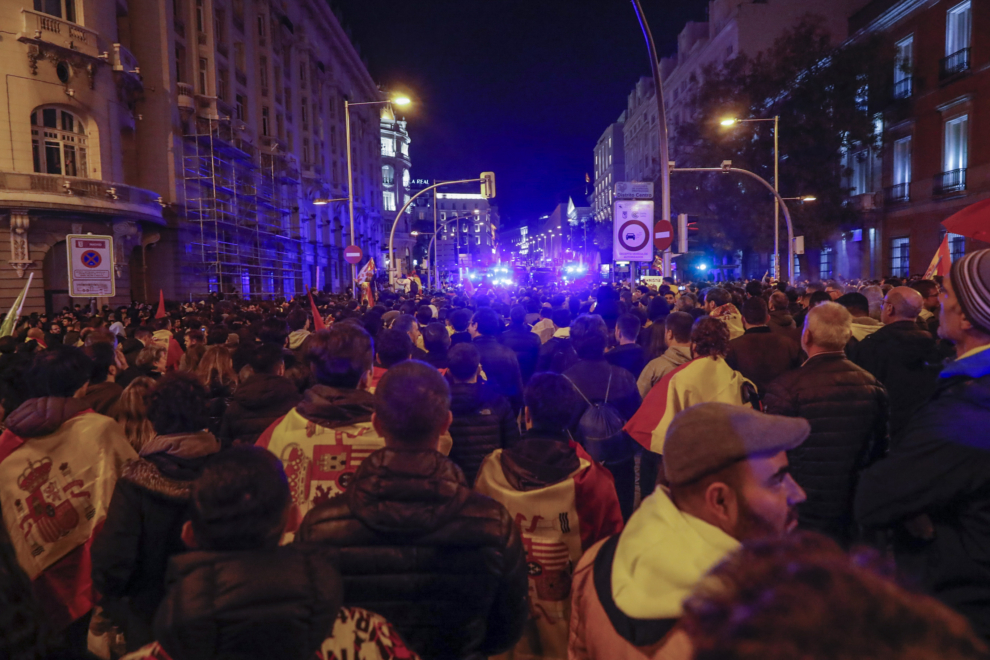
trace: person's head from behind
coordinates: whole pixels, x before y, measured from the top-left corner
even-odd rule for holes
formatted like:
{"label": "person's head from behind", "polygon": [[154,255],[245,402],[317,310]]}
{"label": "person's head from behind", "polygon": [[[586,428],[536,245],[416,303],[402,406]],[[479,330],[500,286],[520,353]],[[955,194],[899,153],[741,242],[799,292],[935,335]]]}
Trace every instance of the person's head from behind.
{"label": "person's head from behind", "polygon": [[499,334],[501,328],[501,324],[497,313],[489,307],[479,308],[474,315],[469,326],[469,331],[472,335],[472,337],[483,336],[493,337]]}
{"label": "person's head from behind", "polygon": [[524,392],[525,411],[524,416],[527,428],[554,433],[570,432],[576,421],[576,411],[581,410],[582,400],[572,384],[562,375],[550,372],[535,373],[528,382]]}
{"label": "person's head from behind", "polygon": [[145,443],[155,435],[154,428],[148,418],[147,412],[150,393],[154,387],[156,383],[152,378],[142,376],[131,381],[121,394],[117,403],[113,408],[114,418],[123,428],[126,437],[134,449],[139,452]]}
{"label": "person's head from behind", "polygon": [[752,297],[744,302],[741,311],[745,328],[765,326],[769,323],[770,318],[767,304],[761,297]]}
{"label": "person's head from behind", "polygon": [[608,332],[607,327],[602,317],[596,314],[585,314],[580,316],[571,324],[570,335],[575,351],[579,359],[586,360],[595,360],[603,358],[608,342]]}
{"label": "person's head from behind", "polygon": [[297,521],[285,472],[279,459],[263,448],[251,446],[237,446],[217,454],[210,460],[192,486],[190,519],[183,528],[182,539],[190,547],[210,551],[239,551],[256,550],[276,547],[285,531],[293,531]]}
{"label": "person's head from behind", "polygon": [[710,312],[716,309],[732,302],[732,296],[728,291],[720,287],[715,287],[707,291],[705,298],[705,311]]}
{"label": "person's head from behind", "polygon": [[510,321],[513,326],[520,327],[525,324],[526,308],[521,305],[515,305],[510,308],[509,315]]}
{"label": "person's head from behind", "polygon": [[284,345],[289,333],[288,325],[284,319],[272,316],[264,320],[258,332],[258,339],[263,343],[271,343],[280,346]]}
{"label": "person's head from behind", "polygon": [[[551,312],[551,320],[555,328],[559,329],[570,327],[572,318],[568,309],[553,309]],[[551,308],[543,308],[547,310]]]}
{"label": "person's head from behind", "polygon": [[463,307],[453,311],[448,317],[448,322],[454,331],[459,333],[468,332],[472,317],[472,312],[468,309]]}
{"label": "person's head from behind", "polygon": [[642,329],[642,323],[639,317],[633,314],[624,314],[619,316],[616,322],[615,335],[617,341],[621,344],[628,344],[635,343],[638,338],[640,330]]}
{"label": "person's head from behind", "polygon": [[421,328],[429,324],[433,318],[433,309],[428,305],[422,305],[416,310],[415,319]]}
{"label": "person's head from behind", "polygon": [[198,432],[206,428],[209,422],[207,403],[209,393],[197,377],[187,372],[171,372],[161,378],[149,393],[147,415],[157,435],[166,435]]}
{"label": "person's head from behind", "polygon": [[250,357],[249,363],[255,375],[275,376],[282,376],[285,372],[284,352],[279,346],[272,344],[263,344],[255,350]]}
{"label": "person's head from behind", "polygon": [[153,326],[156,331],[163,330],[170,330],[171,326],[171,318],[167,317],[157,318],[153,320]]}
{"label": "person's head from behind", "polygon": [[404,360],[410,359],[413,345],[412,341],[408,334],[394,328],[380,331],[375,342],[376,355],[379,366],[387,369]]}
{"label": "person's head from behind", "polygon": [[167,361],[167,349],[162,345],[155,343],[150,343],[140,350],[135,359],[135,366],[140,369],[149,372],[153,371],[161,374],[165,372]]}
{"label": "person's head from behind", "polygon": [[447,431],[452,420],[450,409],[450,391],[447,382],[434,367],[419,361],[407,360],[389,369],[379,382],[375,392],[375,411],[372,417],[373,427],[385,441],[386,446],[399,449],[436,450],[441,435]]}
{"label": "person's head from behind", "polygon": [[830,352],[843,352],[852,335],[852,317],[846,308],[835,302],[825,302],[810,309],[805,319],[804,327],[801,339],[802,348],[809,355]]}
{"label": "person's head from behind", "polygon": [[881,322],[887,324],[906,321],[914,322],[924,308],[926,302],[922,294],[914,288],[908,287],[895,287],[886,294],[881,309]]}
{"label": "person's head from behind", "polygon": [[106,382],[116,376],[118,369],[117,354],[114,348],[110,343],[100,342],[83,348],[84,352],[93,361],[93,370],[89,381],[91,385],[94,385]]}
{"label": "person's head from behind", "polygon": [[57,346],[51,349],[35,354],[32,364],[27,377],[33,397],[61,397],[68,398],[84,395],[93,372],[93,361],[79,348],[67,346]]}
{"label": "person's head from behind", "polygon": [[300,308],[295,308],[286,316],[286,322],[289,328],[292,332],[308,329],[309,323],[309,316],[306,311]]}
{"label": "person's head from behind", "polygon": [[791,532],[797,525],[796,506],[806,499],[805,493],[791,476],[786,452],[800,445],[810,433],[810,424],[804,419],[762,414],[748,407],[719,403],[703,403],[688,408],[675,416],[666,434],[663,449],[665,478],[675,505],[681,510],[705,521],[739,541]]}
{"label": "person's head from behind", "polygon": [[424,348],[431,354],[441,355],[447,352],[451,345],[451,341],[450,334],[444,325],[439,323],[431,323],[423,329]]}
{"label": "person's head from behind", "polygon": [[370,380],[373,364],[374,343],[371,337],[360,324],[350,323],[336,323],[328,329],[318,331],[309,337],[306,352],[314,379],[319,384],[342,389],[357,389]]}
{"label": "person's head from behind", "polygon": [[906,660],[973,660],[986,657],[987,644],[976,636],[965,618],[929,596],[907,592],[889,579],[890,569],[871,555],[848,556],[835,542],[819,534],[802,532],[794,535],[747,542],[711,570],[684,602],[679,624],[689,637],[694,660],[832,660],[873,660],[883,658]]}
{"label": "person's head from behind", "polygon": [[691,335],[694,323],[694,318],[689,314],[685,312],[673,312],[667,316],[664,322],[664,334],[665,342],[668,347],[673,346],[690,347]]}
{"label": "person's head from behind", "polygon": [[675,309],[682,312],[689,313],[698,307],[698,297],[691,293],[682,293],[675,303]]}
{"label": "person's head from behind", "polygon": [[831,298],[828,293],[821,291],[815,291],[810,293],[807,297],[808,302],[807,307],[814,307],[826,302],[830,302]]}
{"label": "person's head from behind", "polygon": [[717,318],[709,317],[701,317],[693,325],[690,337],[692,355],[696,358],[700,357],[723,358],[728,355],[730,335],[727,325]]}
{"label": "person's head from behind", "polygon": [[448,354],[448,370],[455,383],[476,383],[481,370],[481,356],[477,348],[472,343],[461,343],[452,347]]}
{"label": "person's head from behind", "polygon": [[856,292],[852,292],[841,295],[835,302],[846,308],[852,316],[854,318],[868,317],[870,312],[869,300],[862,293]]}
{"label": "person's head from behind", "polygon": [[769,311],[786,311],[789,306],[789,300],[786,294],[781,291],[776,291],[769,297]]}

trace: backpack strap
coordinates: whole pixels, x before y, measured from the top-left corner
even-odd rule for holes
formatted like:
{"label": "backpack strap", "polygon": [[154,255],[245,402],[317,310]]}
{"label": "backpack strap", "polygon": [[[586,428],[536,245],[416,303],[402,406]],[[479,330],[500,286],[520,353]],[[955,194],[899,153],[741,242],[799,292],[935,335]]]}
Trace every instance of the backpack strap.
{"label": "backpack strap", "polygon": [[610,391],[610,386],[612,378],[612,372],[610,368],[609,378],[608,380],[606,393],[605,398],[603,403],[606,404],[608,403],[608,399]]}
{"label": "backpack strap", "polygon": [[582,397],[589,406],[593,406],[592,402],[588,399],[573,381],[568,377],[564,374],[561,374],[572,386],[577,393]]}

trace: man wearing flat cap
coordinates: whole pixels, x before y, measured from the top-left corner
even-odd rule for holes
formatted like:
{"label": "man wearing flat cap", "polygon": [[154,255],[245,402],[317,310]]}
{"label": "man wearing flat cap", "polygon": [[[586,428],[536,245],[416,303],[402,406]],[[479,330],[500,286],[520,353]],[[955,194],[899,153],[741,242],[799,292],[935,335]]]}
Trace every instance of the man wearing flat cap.
{"label": "man wearing flat cap", "polygon": [[623,532],[591,547],[578,563],[573,576],[569,660],[653,657],[665,645],[677,646],[682,638],[672,633],[681,614],[681,603],[707,571],[745,540],[788,533],[797,526],[796,506],[805,500],[805,493],[789,474],[787,451],[798,447],[811,433],[807,420],[762,414],[749,408],[719,403],[705,403],[688,408],[673,418],[664,440],[664,471],[668,487],[657,488],[630,518]]}
{"label": "man wearing flat cap", "polygon": [[976,632],[990,641],[990,250],[979,250],[953,262],[941,301],[939,336],[955,343],[958,359],[947,364],[939,376],[935,395],[910,418],[905,427],[891,438],[889,454],[862,474],[855,500],[855,516],[863,527],[892,530],[898,569],[941,600],[969,618]]}

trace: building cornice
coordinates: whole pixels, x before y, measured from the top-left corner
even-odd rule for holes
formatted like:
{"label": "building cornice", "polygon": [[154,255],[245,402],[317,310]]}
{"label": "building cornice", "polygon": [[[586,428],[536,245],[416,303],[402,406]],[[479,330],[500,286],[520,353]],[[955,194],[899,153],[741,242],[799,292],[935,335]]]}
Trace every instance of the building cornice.
{"label": "building cornice", "polygon": [[888,31],[901,21],[907,18],[916,11],[937,4],[938,0],[903,0],[882,13],[862,28],[858,30],[847,39],[847,43],[856,41],[871,33]]}

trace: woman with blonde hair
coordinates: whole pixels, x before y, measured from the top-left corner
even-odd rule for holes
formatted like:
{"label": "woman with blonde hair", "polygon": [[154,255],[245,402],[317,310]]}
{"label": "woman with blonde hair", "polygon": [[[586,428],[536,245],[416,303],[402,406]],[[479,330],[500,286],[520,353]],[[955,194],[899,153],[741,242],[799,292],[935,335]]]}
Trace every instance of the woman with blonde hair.
{"label": "woman with blonde hair", "polygon": [[203,355],[195,372],[197,377],[209,392],[208,410],[210,421],[209,430],[215,434],[219,432],[219,427],[227,405],[239,381],[236,373],[234,372],[230,353],[226,347],[221,345],[208,346]]}
{"label": "woman with blonde hair", "polygon": [[121,425],[128,440],[134,449],[140,453],[142,447],[154,434],[153,427],[147,416],[147,397],[150,390],[156,384],[154,379],[147,377],[137,377],[123,391],[113,409],[113,417]]}

